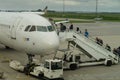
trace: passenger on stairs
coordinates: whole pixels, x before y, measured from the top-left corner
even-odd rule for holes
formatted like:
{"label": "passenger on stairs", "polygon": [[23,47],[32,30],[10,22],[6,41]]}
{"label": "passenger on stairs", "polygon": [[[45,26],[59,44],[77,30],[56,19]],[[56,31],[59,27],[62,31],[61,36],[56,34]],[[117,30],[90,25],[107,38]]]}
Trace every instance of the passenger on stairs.
{"label": "passenger on stairs", "polygon": [[79,27],[76,28],[77,33],[81,33],[81,29],[80,31]]}
{"label": "passenger on stairs", "polygon": [[113,54],[118,55],[118,51],[115,47],[113,50]]}
{"label": "passenger on stairs", "polygon": [[70,31],[73,30],[73,25],[72,22],[69,28]]}
{"label": "passenger on stairs", "polygon": [[89,38],[87,37],[89,37],[89,34],[86,28],[84,33],[85,37]]}
{"label": "passenger on stairs", "polygon": [[105,49],[108,49],[106,50],[111,51],[111,48],[107,43]]}
{"label": "passenger on stairs", "polygon": [[100,38],[96,37],[96,43],[99,44],[99,39]]}
{"label": "passenger on stairs", "polygon": [[117,51],[120,58],[120,47],[119,48],[118,46]]}
{"label": "passenger on stairs", "polygon": [[77,33],[79,31],[79,27],[77,27],[76,29]]}
{"label": "passenger on stairs", "polygon": [[60,24],[60,28],[61,32],[64,32],[66,30],[66,26],[61,23]]}
{"label": "passenger on stairs", "polygon": [[99,42],[102,47],[103,44],[103,40],[101,39],[99,39]]}
{"label": "passenger on stairs", "polygon": [[96,43],[102,46],[103,44],[103,40],[97,37],[96,38]]}

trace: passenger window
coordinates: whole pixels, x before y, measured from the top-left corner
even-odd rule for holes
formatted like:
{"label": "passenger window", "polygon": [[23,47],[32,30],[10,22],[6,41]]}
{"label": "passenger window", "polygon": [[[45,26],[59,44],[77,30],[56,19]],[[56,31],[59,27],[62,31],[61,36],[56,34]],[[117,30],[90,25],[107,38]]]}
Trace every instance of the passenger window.
{"label": "passenger window", "polygon": [[36,27],[34,26],[32,26],[30,30],[30,32],[35,31],[36,31]]}
{"label": "passenger window", "polygon": [[28,25],[25,30],[26,31],[28,31],[31,26],[29,25]]}

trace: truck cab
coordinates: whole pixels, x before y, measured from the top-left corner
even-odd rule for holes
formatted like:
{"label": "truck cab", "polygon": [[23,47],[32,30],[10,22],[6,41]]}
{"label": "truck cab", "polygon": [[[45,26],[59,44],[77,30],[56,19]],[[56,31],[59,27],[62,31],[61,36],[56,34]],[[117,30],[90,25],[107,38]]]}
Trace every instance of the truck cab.
{"label": "truck cab", "polygon": [[38,65],[33,68],[32,72],[29,73],[34,76],[38,76],[40,78],[51,79],[49,80],[54,79],[58,79],[56,80],[60,79],[63,80],[63,68],[62,61],[60,60],[54,59],[56,60],[45,60],[45,61],[43,65]]}
{"label": "truck cab", "polygon": [[61,78],[62,80],[63,76],[63,68],[62,61],[60,60],[54,59],[56,60],[46,60],[44,66],[44,76],[50,79],[52,79]]}

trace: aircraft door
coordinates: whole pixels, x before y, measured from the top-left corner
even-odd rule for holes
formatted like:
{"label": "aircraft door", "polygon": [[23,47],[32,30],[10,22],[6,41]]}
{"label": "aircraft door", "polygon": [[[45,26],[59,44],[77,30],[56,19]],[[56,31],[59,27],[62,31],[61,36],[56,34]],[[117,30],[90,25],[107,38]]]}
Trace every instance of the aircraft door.
{"label": "aircraft door", "polygon": [[16,33],[17,29],[19,26],[22,19],[21,17],[17,17],[15,20],[15,21],[12,26],[11,29],[11,37],[12,39],[16,39]]}

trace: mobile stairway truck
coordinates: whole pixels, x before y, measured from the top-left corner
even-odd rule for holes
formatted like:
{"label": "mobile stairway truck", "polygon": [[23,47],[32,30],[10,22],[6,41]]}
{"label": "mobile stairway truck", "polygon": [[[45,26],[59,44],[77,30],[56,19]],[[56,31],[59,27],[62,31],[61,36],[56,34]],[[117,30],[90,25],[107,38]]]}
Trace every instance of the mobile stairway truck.
{"label": "mobile stairway truck", "polygon": [[[64,57],[62,58],[63,62],[64,60],[65,66],[62,67],[66,68],[71,69],[73,70],[79,68],[77,67],[85,66],[96,65],[103,64],[107,66],[111,66],[113,64],[118,64],[119,60],[119,56],[114,54],[111,52],[107,50],[102,46],[99,45],[94,41],[89,38],[86,37],[82,34],[77,34],[76,32],[72,31],[68,32],[60,32],[59,35],[60,39],[64,39],[64,40],[68,41],[69,45],[71,44],[77,48],[86,55],[91,58],[92,56],[95,60],[93,61],[81,62],[80,58],[82,57],[78,54],[74,54],[74,52],[73,51],[69,52],[71,51],[67,52],[69,51],[63,51],[64,53]],[[68,60],[65,60],[66,59]]]}

